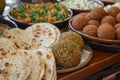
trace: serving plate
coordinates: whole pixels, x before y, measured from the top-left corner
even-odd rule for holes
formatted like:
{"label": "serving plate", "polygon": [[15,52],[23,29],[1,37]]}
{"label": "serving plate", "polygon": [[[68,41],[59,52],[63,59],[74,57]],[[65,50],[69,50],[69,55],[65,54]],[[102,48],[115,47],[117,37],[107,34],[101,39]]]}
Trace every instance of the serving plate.
{"label": "serving plate", "polygon": [[83,48],[82,52],[81,57],[80,63],[76,66],[71,68],[65,69],[60,69],[62,70],[57,69],[57,72],[58,74],[71,72],[74,71],[75,71],[87,65],[91,59],[93,55],[93,51],[92,51],[91,47],[90,47],[87,45],[86,44]]}
{"label": "serving plate", "polygon": [[[58,27],[58,28],[62,28],[63,26],[67,26],[67,24],[69,20],[73,15],[73,13],[71,9],[69,8],[67,8],[69,12],[69,16],[68,14],[69,17],[68,17],[62,21],[54,22],[50,24],[52,24]],[[18,27],[22,29],[28,28],[27,27],[32,25],[36,23],[25,23],[15,18],[10,15],[10,11],[8,14],[9,19],[13,21],[18,24]],[[20,5],[16,5],[12,7],[11,10],[13,10]]]}

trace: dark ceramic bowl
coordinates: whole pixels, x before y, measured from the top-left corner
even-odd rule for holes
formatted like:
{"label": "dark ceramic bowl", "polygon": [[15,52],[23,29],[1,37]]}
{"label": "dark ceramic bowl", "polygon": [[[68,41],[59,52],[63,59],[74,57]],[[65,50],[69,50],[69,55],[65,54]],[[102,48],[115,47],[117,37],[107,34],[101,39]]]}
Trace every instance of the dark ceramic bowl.
{"label": "dark ceramic bowl", "polygon": [[73,18],[71,18],[69,22],[69,27],[71,30],[76,32],[81,35],[84,39],[86,43],[87,44],[88,44],[92,47],[96,49],[103,50],[104,51],[115,52],[119,52],[120,50],[120,40],[113,40],[103,39],[96,37],[95,37],[85,34],[81,31],[79,31],[75,29],[74,28],[71,24]]}
{"label": "dark ceramic bowl", "polygon": [[6,24],[10,27],[8,28],[16,28],[17,26],[15,23],[9,20],[7,20],[2,17],[0,17],[0,23]]}
{"label": "dark ceramic bowl", "polygon": [[[70,12],[69,17],[62,21],[51,23],[52,24],[58,27],[58,28],[62,28],[67,26],[68,24],[69,19],[73,16],[73,14],[72,10],[68,8],[69,14]],[[19,28],[24,29],[31,25],[35,24],[33,23],[28,23],[28,24],[21,22],[21,21],[14,18],[10,15],[10,14],[9,12],[8,17],[17,24]],[[17,5],[12,8],[13,10],[16,6],[17,8]]]}
{"label": "dark ceramic bowl", "polygon": [[118,1],[112,0],[113,1],[107,0],[100,0],[106,5],[104,6],[109,5],[111,5],[117,2]]}

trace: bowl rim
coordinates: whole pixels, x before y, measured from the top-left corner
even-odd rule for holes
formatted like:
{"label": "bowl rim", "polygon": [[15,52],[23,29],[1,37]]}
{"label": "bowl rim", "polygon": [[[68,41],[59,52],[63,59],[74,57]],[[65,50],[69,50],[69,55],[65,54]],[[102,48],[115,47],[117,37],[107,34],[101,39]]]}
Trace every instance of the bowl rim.
{"label": "bowl rim", "polygon": [[[15,5],[9,10],[8,17],[9,18],[14,21],[27,25],[32,25],[36,23],[25,23],[12,17],[10,14],[10,10],[14,9],[15,8],[19,5],[20,5],[22,4],[18,4],[16,5]],[[70,13],[69,12],[69,17],[68,17],[62,21],[60,21],[52,23],[50,24],[58,24],[68,20],[73,16],[73,12],[70,8],[66,7]],[[24,4],[36,4],[34,3],[21,3]],[[38,23],[40,23],[39,21]]]}
{"label": "bowl rim", "polygon": [[111,1],[107,0],[109,1],[105,0],[101,0],[101,2],[105,3],[109,3],[114,4],[115,3],[119,3],[120,1]]}
{"label": "bowl rim", "polygon": [[[12,28],[17,28],[18,27],[16,23],[10,20],[8,20],[2,17],[0,17],[0,23],[8,24],[7,25]],[[8,25],[13,25],[11,26]]]}
{"label": "bowl rim", "polygon": [[[71,10],[78,11],[87,11],[85,12],[91,11],[89,9],[85,9],[73,8],[69,6],[67,7],[71,9]],[[104,7],[104,3],[102,1],[98,0],[89,0],[92,1],[100,5],[102,6],[100,7]]]}
{"label": "bowl rim", "polygon": [[120,45],[120,40],[113,40],[103,39],[96,37],[85,34],[81,31],[74,29],[71,23],[74,17],[74,15],[69,21],[68,25],[69,24],[68,28],[69,26],[69,30],[70,29],[76,32],[86,39],[89,40],[98,42],[108,44],[115,44]]}

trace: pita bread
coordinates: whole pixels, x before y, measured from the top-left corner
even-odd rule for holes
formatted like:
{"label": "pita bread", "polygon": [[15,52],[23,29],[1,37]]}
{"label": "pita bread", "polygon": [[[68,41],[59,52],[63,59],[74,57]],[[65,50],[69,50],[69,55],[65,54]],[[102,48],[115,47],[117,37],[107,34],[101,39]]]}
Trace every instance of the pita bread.
{"label": "pita bread", "polygon": [[[36,54],[36,51],[29,50],[26,52],[30,52],[30,53],[32,56],[30,60],[30,65],[29,66],[31,67],[31,71],[28,78],[26,79],[29,80],[41,80],[44,75],[45,71],[45,63],[41,60],[41,56],[38,54]],[[24,52],[24,51],[23,50],[23,52]]]}
{"label": "pita bread", "polygon": [[[51,49],[47,47],[49,47],[55,44],[59,39],[60,33],[59,29],[58,29],[54,26],[55,27],[50,27],[51,25],[50,23],[49,26],[47,26],[48,24],[46,23],[44,24],[40,24],[40,27],[33,27],[26,29],[28,30],[23,30],[16,28],[10,30],[6,30],[3,34],[3,36],[6,38],[1,38],[0,41],[0,64],[0,80],[44,80],[57,80],[56,67],[54,56]],[[39,48],[36,47],[36,43],[39,44]],[[4,64],[8,64],[7,66]],[[35,36],[37,35],[38,37]],[[5,73],[7,72],[8,74]],[[35,31],[36,30],[38,31]]]}
{"label": "pita bread", "polygon": [[26,31],[28,31],[28,32],[33,34],[34,38],[33,40],[37,43],[39,47],[49,47],[57,40],[55,39],[59,40],[56,38],[59,38],[59,35],[56,34],[60,34],[60,32],[57,27],[52,24],[48,23],[37,23],[33,25],[27,28],[26,27]]}
{"label": "pita bread", "polygon": [[33,37],[32,34],[31,34],[24,30],[18,28],[14,28],[9,30],[4,31],[2,36],[9,39],[14,42],[14,43],[17,47],[19,49],[24,49],[28,50],[29,49],[36,48],[35,45],[36,44],[32,41]]}
{"label": "pita bread", "polygon": [[4,38],[1,38],[0,41],[0,46],[1,44],[0,49],[0,80],[41,80],[43,76],[45,73],[45,63],[42,61],[41,56],[40,54],[36,54],[35,55],[36,51],[28,50],[18,50],[13,46],[15,46],[13,42],[8,39]]}
{"label": "pita bread", "polygon": [[[53,79],[57,80],[56,77],[56,69],[54,56],[50,48],[47,48],[43,47],[45,48],[40,48],[37,50],[35,50],[37,54],[39,54],[40,55],[42,60],[46,63],[46,68],[44,78],[46,80],[55,80]],[[54,73],[54,77],[53,75]]]}
{"label": "pita bread", "polygon": [[14,54],[9,53],[9,51],[6,55],[2,55],[2,58],[0,58],[0,64],[1,62],[0,66],[0,70],[1,72],[0,76],[0,80],[26,80],[28,76],[30,73],[30,69],[28,59],[29,61],[30,56],[27,55],[23,57],[23,56],[16,51],[15,50]]}
{"label": "pita bread", "polygon": [[56,40],[55,41],[50,47],[55,45],[55,44],[59,42],[61,33],[60,34],[60,30],[56,27],[55,26],[56,36]]}
{"label": "pita bread", "polygon": [[[14,53],[17,48],[14,43],[10,40],[6,38],[0,38],[0,53],[7,53],[7,52]],[[1,55],[1,54],[0,54]],[[0,57],[1,57],[1,56]]]}

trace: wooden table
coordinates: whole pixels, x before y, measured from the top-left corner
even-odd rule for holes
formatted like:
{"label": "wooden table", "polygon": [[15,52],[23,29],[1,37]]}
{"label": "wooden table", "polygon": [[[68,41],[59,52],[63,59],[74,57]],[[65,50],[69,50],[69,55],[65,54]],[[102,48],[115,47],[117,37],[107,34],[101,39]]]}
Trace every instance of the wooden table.
{"label": "wooden table", "polygon": [[[69,73],[62,74],[58,74],[58,80],[102,80],[102,78],[103,78],[119,70],[120,70],[120,53],[113,53],[101,51],[93,49],[93,57],[91,61],[84,67],[76,71]],[[67,31],[69,29],[67,28],[63,28],[62,27],[61,32]]]}

